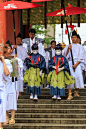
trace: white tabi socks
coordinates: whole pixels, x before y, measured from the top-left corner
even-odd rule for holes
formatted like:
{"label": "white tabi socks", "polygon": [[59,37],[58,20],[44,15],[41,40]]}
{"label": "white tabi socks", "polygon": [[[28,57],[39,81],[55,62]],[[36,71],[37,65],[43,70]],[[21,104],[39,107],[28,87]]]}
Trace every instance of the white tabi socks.
{"label": "white tabi socks", "polygon": [[34,100],[38,100],[37,95],[38,94],[35,94],[34,99]]}
{"label": "white tabi socks", "polygon": [[53,99],[57,99],[57,95],[55,95],[51,98]]}
{"label": "white tabi socks", "polygon": [[31,92],[30,99],[33,99],[33,94]]}

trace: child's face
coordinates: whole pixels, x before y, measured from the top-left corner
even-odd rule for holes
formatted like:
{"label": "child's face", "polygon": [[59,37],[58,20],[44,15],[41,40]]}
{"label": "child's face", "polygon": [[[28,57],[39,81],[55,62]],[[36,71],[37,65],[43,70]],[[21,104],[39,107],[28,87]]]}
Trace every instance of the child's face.
{"label": "child's face", "polygon": [[61,55],[62,51],[62,50],[59,49],[55,51],[56,55]]}
{"label": "child's face", "polygon": [[37,54],[38,52],[38,50],[32,50],[33,55],[34,54]]}

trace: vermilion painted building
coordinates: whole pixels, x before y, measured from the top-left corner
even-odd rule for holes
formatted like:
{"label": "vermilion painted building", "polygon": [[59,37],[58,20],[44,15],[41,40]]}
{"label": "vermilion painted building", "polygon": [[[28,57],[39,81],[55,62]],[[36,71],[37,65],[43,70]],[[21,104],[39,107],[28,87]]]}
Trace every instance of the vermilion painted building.
{"label": "vermilion painted building", "polygon": [[[9,39],[12,44],[14,44],[14,38],[13,23],[13,19],[12,12],[10,11],[0,11],[0,53],[2,50],[4,42],[5,44],[8,39]],[[22,29],[23,25],[22,27],[21,14],[21,10],[17,10],[16,12],[15,10],[15,21],[16,35],[20,32],[20,27],[22,32]],[[6,1],[7,0],[0,0],[0,3],[2,3]]]}

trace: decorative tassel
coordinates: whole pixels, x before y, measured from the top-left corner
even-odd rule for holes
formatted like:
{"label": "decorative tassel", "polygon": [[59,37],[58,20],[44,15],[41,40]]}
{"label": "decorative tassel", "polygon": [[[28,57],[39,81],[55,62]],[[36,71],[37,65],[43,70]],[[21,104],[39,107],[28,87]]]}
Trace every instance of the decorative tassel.
{"label": "decorative tassel", "polygon": [[67,29],[65,29],[65,34],[67,34]]}

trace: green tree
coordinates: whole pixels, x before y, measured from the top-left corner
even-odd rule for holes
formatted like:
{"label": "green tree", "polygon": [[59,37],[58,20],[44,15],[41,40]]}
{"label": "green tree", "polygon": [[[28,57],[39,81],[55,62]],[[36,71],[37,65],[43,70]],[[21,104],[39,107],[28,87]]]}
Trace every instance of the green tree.
{"label": "green tree", "polygon": [[[50,32],[50,30],[49,29],[45,29],[44,26],[45,25],[32,25],[32,28],[36,30],[36,37],[40,36],[38,35],[44,36],[45,42],[46,44],[50,44],[50,41],[54,39],[56,38],[49,35],[48,36],[48,32]],[[55,24],[53,25],[52,23],[51,25],[55,30]]]}

